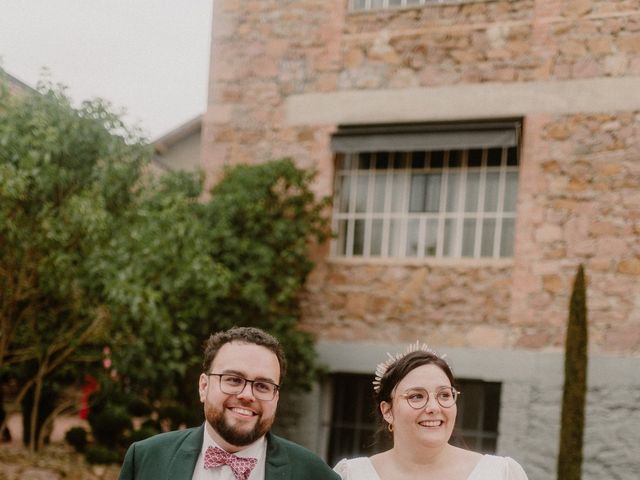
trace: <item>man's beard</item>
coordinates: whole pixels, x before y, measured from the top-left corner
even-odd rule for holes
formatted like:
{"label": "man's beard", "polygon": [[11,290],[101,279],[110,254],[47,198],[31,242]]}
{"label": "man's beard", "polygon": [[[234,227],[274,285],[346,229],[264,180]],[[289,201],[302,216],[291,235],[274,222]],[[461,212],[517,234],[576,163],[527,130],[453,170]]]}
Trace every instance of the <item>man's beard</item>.
{"label": "man's beard", "polygon": [[238,428],[228,424],[224,416],[225,411],[224,407],[217,411],[210,405],[205,405],[205,416],[207,421],[214,430],[228,443],[235,446],[246,446],[256,441],[269,431],[273,423],[274,418],[266,419],[260,417],[253,428],[248,431],[242,431]]}

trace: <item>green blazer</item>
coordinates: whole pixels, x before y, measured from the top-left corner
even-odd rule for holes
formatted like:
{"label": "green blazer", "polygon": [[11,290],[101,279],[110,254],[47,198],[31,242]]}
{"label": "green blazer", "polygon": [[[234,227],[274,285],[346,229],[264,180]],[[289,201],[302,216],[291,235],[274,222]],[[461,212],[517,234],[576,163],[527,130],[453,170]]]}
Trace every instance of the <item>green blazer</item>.
{"label": "green blazer", "polygon": [[[118,480],[191,480],[202,447],[204,430],[204,426],[183,430],[163,433],[131,445],[126,454]],[[265,480],[340,480],[339,476],[323,461],[308,449],[269,433],[266,436],[267,443]]]}

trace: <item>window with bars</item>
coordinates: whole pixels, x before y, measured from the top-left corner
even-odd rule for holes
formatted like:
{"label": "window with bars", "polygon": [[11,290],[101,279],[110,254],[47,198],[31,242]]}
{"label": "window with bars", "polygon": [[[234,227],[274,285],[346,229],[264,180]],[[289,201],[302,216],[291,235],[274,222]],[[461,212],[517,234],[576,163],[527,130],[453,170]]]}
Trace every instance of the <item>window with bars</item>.
{"label": "window with bars", "polygon": [[336,157],[336,173],[334,195],[333,225],[336,236],[332,245],[332,255],[343,257],[381,257],[404,258],[453,257],[489,258],[512,257],[518,185],[518,125],[499,125],[476,130],[463,128],[448,129],[401,129],[384,134],[378,127],[368,133],[362,129],[338,132],[333,140]]}
{"label": "window with bars", "polygon": [[[334,465],[343,458],[351,458],[371,455],[391,448],[392,444],[391,439],[386,435],[376,435],[378,427],[372,393],[372,376],[352,374],[337,374],[332,377],[334,394],[329,442],[329,464]],[[457,381],[457,388],[463,393],[458,397],[456,424],[451,440],[452,444],[483,453],[495,454],[497,445],[501,387],[501,383],[462,379]]]}
{"label": "window with bars", "polygon": [[473,1],[471,0],[350,0],[349,7],[350,11],[361,11],[381,9],[406,8],[427,5],[447,4],[456,3],[460,3],[463,1]]}

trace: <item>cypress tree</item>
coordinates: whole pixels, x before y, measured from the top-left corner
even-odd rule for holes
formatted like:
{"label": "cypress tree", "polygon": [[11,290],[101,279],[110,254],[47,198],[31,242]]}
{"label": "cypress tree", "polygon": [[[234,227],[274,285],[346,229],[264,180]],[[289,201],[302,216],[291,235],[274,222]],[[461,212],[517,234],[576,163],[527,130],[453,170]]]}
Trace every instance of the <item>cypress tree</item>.
{"label": "cypress tree", "polygon": [[562,404],[560,439],[557,474],[558,480],[580,480],[583,455],[583,437],[585,414],[585,407],[587,380],[587,349],[588,345],[586,291],[584,269],[582,263],[578,269],[575,279],[571,296],[565,346],[564,384]]}

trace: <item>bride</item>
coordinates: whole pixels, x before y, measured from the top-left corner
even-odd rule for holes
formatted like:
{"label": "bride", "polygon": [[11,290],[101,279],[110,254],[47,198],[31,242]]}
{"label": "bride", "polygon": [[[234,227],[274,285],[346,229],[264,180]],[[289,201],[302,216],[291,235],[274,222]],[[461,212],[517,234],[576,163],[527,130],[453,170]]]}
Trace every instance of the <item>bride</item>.
{"label": "bride", "polygon": [[451,369],[443,359],[425,346],[416,343],[404,354],[399,354],[378,365],[374,382],[374,395],[381,417],[393,439],[393,446],[390,450],[368,457],[341,460],[333,469],[345,480],[439,480],[445,478],[449,480],[527,480],[527,476],[520,465],[512,458],[480,454],[448,444],[454,427],[457,412],[456,401],[458,394]]}

